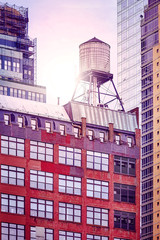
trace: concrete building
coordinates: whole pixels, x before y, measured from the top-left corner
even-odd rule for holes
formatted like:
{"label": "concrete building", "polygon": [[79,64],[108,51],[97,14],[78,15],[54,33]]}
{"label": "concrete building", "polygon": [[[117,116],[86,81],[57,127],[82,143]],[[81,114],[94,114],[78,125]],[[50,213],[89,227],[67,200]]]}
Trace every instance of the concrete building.
{"label": "concrete building", "polygon": [[141,112],[141,54],[140,56],[141,48],[140,41],[141,35],[140,22],[143,15],[144,10],[144,6],[148,4],[148,0],[117,0],[117,63],[118,67],[117,74],[118,74],[117,79],[117,89],[124,105],[124,110],[129,111],[139,106],[139,112]]}
{"label": "concrete building", "polygon": [[11,5],[7,4],[0,4],[0,94],[5,95],[37,101],[44,102],[46,101],[46,91],[45,87],[37,86],[36,83],[36,76],[37,72],[36,67],[36,47],[37,49],[36,39],[32,40],[28,35],[28,9],[23,7],[18,7],[15,5]]}

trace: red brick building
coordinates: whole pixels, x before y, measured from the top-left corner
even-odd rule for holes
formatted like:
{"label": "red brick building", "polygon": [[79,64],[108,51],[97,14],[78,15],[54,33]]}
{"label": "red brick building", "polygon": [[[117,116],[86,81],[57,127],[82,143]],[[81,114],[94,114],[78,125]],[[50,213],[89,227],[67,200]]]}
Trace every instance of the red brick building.
{"label": "red brick building", "polygon": [[5,96],[0,96],[0,167],[1,176],[0,186],[1,202],[0,209],[1,239],[29,239],[80,240],[89,240],[93,239],[104,240],[140,240],[140,131],[137,126],[136,116],[130,113],[110,110],[105,108],[89,106],[81,103],[71,102],[64,106],[53,106],[41,103],[27,101]]}

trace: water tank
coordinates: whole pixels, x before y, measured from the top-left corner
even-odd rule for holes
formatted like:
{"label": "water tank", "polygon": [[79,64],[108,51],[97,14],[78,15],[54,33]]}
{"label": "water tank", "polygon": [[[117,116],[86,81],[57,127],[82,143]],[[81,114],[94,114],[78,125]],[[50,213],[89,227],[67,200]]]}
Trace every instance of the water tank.
{"label": "water tank", "polygon": [[79,47],[80,69],[80,73],[91,70],[101,71],[109,73],[110,71],[110,45],[94,37],[90,40],[81,44]]}

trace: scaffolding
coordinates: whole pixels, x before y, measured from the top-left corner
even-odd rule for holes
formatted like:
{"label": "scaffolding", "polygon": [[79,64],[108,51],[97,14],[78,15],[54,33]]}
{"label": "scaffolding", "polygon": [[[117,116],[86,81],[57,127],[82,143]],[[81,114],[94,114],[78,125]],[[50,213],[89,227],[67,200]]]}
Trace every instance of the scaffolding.
{"label": "scaffolding", "polygon": [[17,37],[21,37],[23,38],[27,36],[28,34],[28,8],[20,7],[19,7],[15,5],[9,5],[8,3],[4,3],[6,4],[0,2],[0,34],[3,34]]}
{"label": "scaffolding", "polygon": [[[37,46],[36,40],[31,39],[28,35],[28,21],[29,23],[28,14],[28,8],[20,7],[6,3],[5,4],[1,2],[0,3],[0,35],[4,35],[8,36],[8,41],[13,42],[14,42],[15,49],[13,49],[13,50],[21,52],[23,54],[22,71],[23,77],[22,81],[25,83],[32,84],[32,85],[36,84],[37,72],[36,70],[37,66],[36,62],[37,60],[37,56],[36,52]],[[15,81],[18,79],[12,79]],[[7,47],[7,44],[6,46],[3,47]]]}

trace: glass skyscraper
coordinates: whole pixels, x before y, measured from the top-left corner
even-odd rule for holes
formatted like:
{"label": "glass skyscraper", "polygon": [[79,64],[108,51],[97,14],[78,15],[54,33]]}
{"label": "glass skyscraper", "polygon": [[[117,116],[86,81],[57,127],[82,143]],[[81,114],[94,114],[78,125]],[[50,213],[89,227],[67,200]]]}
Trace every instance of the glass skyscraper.
{"label": "glass skyscraper", "polygon": [[144,7],[149,2],[146,0],[117,0],[117,20],[118,54],[118,86],[118,91],[124,105],[125,110],[128,111],[137,107],[141,108],[140,107],[141,97],[141,54],[140,56],[141,49],[140,40],[141,36],[140,23],[142,16],[143,18]]}

